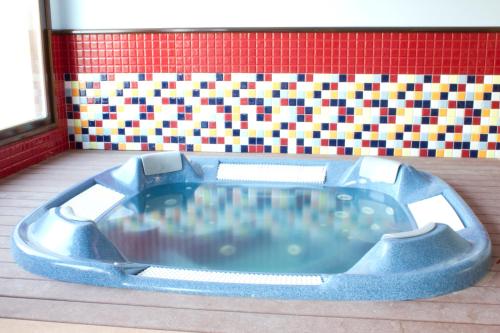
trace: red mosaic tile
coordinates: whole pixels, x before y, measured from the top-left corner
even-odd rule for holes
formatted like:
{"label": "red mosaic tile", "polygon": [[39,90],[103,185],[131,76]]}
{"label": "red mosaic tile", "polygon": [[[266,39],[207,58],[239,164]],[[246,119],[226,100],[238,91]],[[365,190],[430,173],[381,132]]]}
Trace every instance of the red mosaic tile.
{"label": "red mosaic tile", "polygon": [[[445,74],[500,74],[500,63],[494,60],[500,58],[500,33],[496,32],[309,32],[263,32],[255,33],[233,32],[145,33],[62,35],[54,35],[54,50],[60,58],[59,66],[72,73],[157,72],[226,72],[245,72],[284,73],[290,72],[311,73],[334,73]],[[224,80],[231,79],[228,73]]]}

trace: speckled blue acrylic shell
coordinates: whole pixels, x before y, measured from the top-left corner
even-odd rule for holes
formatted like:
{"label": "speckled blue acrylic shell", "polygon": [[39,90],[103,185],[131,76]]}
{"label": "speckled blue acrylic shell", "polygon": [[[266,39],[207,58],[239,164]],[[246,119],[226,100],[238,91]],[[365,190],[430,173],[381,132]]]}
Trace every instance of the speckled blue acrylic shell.
{"label": "speckled blue acrylic shell", "polygon": [[[16,262],[29,271],[58,280],[103,286],[189,293],[193,294],[296,299],[341,300],[399,300],[431,297],[462,289],[472,285],[484,276],[489,268],[491,245],[487,233],[471,210],[452,188],[438,178],[403,164],[399,169],[395,184],[368,182],[363,184],[348,182],[359,168],[360,161],[350,161],[235,158],[226,156],[216,157],[182,157],[182,170],[146,177],[140,158],[133,158],[122,166],[108,170],[62,193],[33,212],[18,224],[13,234],[13,252]],[[455,210],[466,228],[456,232],[444,224],[438,224],[430,231],[417,236],[400,238],[382,238],[348,272],[322,276],[322,283],[318,285],[278,285],[229,283],[192,281],[144,277],[136,274],[146,269],[148,265],[129,262],[97,228],[94,222],[66,219],[59,211],[59,207],[68,200],[97,183],[124,194],[125,200],[149,187],[182,182],[217,182],[216,172],[218,164],[224,162],[239,163],[275,163],[305,165],[327,165],[326,187],[356,186],[382,192],[398,201],[412,221],[407,204],[442,194]],[[48,235],[58,235],[50,240],[58,243],[49,250],[43,245]]]}

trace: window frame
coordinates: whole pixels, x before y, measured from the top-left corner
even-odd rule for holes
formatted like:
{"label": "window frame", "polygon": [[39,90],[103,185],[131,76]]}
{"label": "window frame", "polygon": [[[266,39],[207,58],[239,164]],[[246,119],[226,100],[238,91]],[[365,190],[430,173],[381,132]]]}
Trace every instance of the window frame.
{"label": "window frame", "polygon": [[51,35],[50,0],[39,0],[41,32],[41,38],[43,70],[45,78],[45,86],[47,115],[44,119],[40,119],[28,122],[8,128],[0,130],[0,147],[4,145],[25,139],[57,128],[58,120],[56,114],[56,109],[54,99],[54,88],[53,69],[51,45]]}

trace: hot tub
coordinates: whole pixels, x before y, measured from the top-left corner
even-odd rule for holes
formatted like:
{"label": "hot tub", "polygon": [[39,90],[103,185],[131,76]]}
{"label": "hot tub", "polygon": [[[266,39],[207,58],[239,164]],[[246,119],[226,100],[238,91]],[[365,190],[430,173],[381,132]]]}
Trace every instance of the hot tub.
{"label": "hot tub", "polygon": [[487,233],[471,210],[452,188],[438,178],[392,160],[367,157],[352,161],[236,158],[229,155],[217,157],[187,157],[177,151],[144,155],[130,159],[127,163],[104,172],[66,191],[36,210],[19,223],[13,234],[13,251],[16,262],[29,271],[59,280],[104,286],[215,295],[304,299],[359,300],[393,300],[431,297],[469,287],[485,275],[489,267],[491,247]]}

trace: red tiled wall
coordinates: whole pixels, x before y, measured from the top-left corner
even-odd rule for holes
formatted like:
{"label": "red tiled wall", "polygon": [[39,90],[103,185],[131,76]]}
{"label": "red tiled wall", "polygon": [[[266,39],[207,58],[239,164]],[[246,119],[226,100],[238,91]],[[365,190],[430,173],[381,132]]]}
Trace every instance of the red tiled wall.
{"label": "red tiled wall", "polygon": [[67,149],[68,145],[66,131],[65,129],[57,129],[46,133],[5,146],[0,148],[0,178],[7,176],[31,165],[35,164]]}
{"label": "red tiled wall", "polygon": [[0,178],[66,149],[68,144],[64,110],[64,93],[62,83],[63,73],[125,73],[129,72],[146,73],[162,72],[181,73],[211,72],[228,73],[319,73],[368,74],[372,73],[397,74],[500,74],[500,33],[470,32],[323,32],[258,32],[205,32],[201,33],[134,33],[112,34],[62,34],[53,36],[54,69],[56,78],[59,125],[55,130],[15,143],[0,148]]}
{"label": "red tiled wall", "polygon": [[[55,155],[68,149],[69,146],[67,133],[66,114],[64,108],[64,93],[63,72],[56,72],[54,76],[55,78],[55,91],[56,97],[55,101],[58,121],[57,128],[44,133],[0,147],[0,178],[7,176],[29,166],[44,160],[49,157]],[[61,63],[55,54],[54,63]]]}
{"label": "red tiled wall", "polygon": [[271,32],[267,33],[227,32],[206,32],[202,33],[144,33],[55,35],[54,48],[61,60],[58,66],[70,73],[122,73],[135,72],[142,73],[165,72],[177,73],[210,72],[229,73],[233,72],[268,73],[324,73],[367,74],[375,73],[394,74],[500,74],[500,33],[496,32],[338,32]]}
{"label": "red tiled wall", "polygon": [[62,83],[63,73],[125,73],[129,72],[146,73],[162,72],[181,73],[211,72],[228,73],[322,73],[365,74],[376,73],[393,74],[500,74],[500,33],[496,32],[354,32],[258,32],[205,32],[201,33],[146,33],[53,35],[53,49],[59,124],[57,129],[7,146],[0,147],[0,177],[5,176],[66,149],[68,145],[64,106],[64,93]]}

